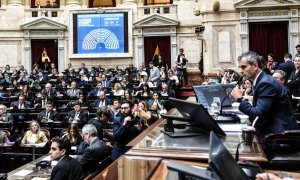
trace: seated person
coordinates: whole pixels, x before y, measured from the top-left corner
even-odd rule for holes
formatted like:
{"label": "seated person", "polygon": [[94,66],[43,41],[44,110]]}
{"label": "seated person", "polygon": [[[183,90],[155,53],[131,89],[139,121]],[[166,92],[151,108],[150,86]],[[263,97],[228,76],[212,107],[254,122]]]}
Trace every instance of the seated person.
{"label": "seated person", "polygon": [[86,75],[85,76],[84,71],[80,71],[79,74],[79,79],[77,80],[78,86],[78,87],[83,88],[87,87],[88,83],[88,79]]}
{"label": "seated person", "polygon": [[162,86],[162,90],[160,92],[161,97],[166,97],[166,98],[170,97],[174,97],[174,91],[170,89],[168,85],[167,84],[163,84]]}
{"label": "seated person", "polygon": [[71,145],[69,141],[58,138],[53,138],[51,142],[51,147],[49,152],[51,160],[55,160],[59,162],[52,168],[50,180],[80,180],[84,179],[83,171],[81,166],[76,159],[71,158],[69,155],[71,151]]}
{"label": "seated person", "polygon": [[37,97],[34,101],[34,108],[46,108],[46,104],[48,101],[52,101],[52,99],[50,98],[48,98],[47,93],[45,89],[43,89],[40,94],[40,97]]}
{"label": "seated person", "polygon": [[114,85],[114,87],[112,91],[112,95],[115,96],[124,96],[124,90],[122,88],[121,84],[118,82],[117,81]]}
{"label": "seated person", "polygon": [[99,97],[94,103],[94,107],[97,107],[95,108],[99,107],[111,105],[111,100],[105,96],[107,95],[102,91],[102,93],[101,91]]}
{"label": "seated person", "polygon": [[102,140],[104,136],[103,129],[103,128],[108,127],[107,125],[109,121],[109,118],[111,118],[111,112],[108,107],[102,106],[104,107],[99,108],[97,112],[97,117],[89,120],[88,124],[93,124],[96,128],[98,133],[97,137]]}
{"label": "seated person", "polygon": [[29,129],[31,130],[26,131],[26,132],[23,138],[22,139],[21,143],[24,144],[36,144],[43,143],[48,141],[48,139],[45,133],[41,131],[40,130],[40,126],[38,122],[36,121],[32,121],[29,126]]}
{"label": "seated person", "polygon": [[22,95],[20,95],[18,99],[18,101],[15,101],[11,103],[10,107],[14,107],[18,109],[26,109],[30,108],[30,103],[26,101],[25,102],[25,97]]}
{"label": "seated person", "polygon": [[54,90],[51,83],[47,83],[45,86],[46,93],[48,97],[48,98],[52,98],[56,97],[57,93],[55,89]]}
{"label": "seated person", "polygon": [[0,123],[9,123],[13,124],[13,116],[9,113],[6,112],[7,108],[5,105],[1,104],[0,107]]}
{"label": "seated person", "polygon": [[71,89],[68,89],[67,92],[67,96],[69,96],[71,98],[78,98],[79,96],[80,91],[77,87],[77,82],[75,81],[74,80],[71,84]]}
{"label": "seated person", "polygon": [[109,153],[107,145],[97,137],[97,130],[95,126],[91,124],[87,124],[83,127],[82,131],[83,137],[85,142],[89,144],[89,145],[84,151],[82,155],[83,156],[77,156],[77,158],[80,164],[81,164],[84,171],[85,176],[87,176],[93,173],[101,168],[104,168],[98,163],[100,162],[109,156]]}
{"label": "seated person", "polygon": [[153,98],[148,100],[148,106],[150,110],[154,110],[158,112],[163,111],[161,110],[165,110],[164,109],[165,102],[161,99],[159,94],[157,93],[159,92],[154,92],[153,94]]}
{"label": "seated person", "polygon": [[90,105],[89,100],[88,102],[84,93],[80,92],[78,101],[81,105],[81,107],[90,107]]}
{"label": "seated person", "polygon": [[48,82],[47,75],[46,77],[42,71],[40,71],[39,70],[38,75],[35,80],[37,81],[41,84],[46,84],[47,80]]}
{"label": "seated person", "polygon": [[74,123],[82,124],[86,124],[88,120],[88,115],[86,111],[82,111],[81,108],[81,104],[79,102],[75,102],[73,105],[74,110],[73,110],[68,113],[69,121],[69,122]]}
{"label": "seated person", "polygon": [[8,138],[6,133],[0,130],[0,144],[2,144],[8,142],[9,142],[9,138]]}
{"label": "seated person", "polygon": [[147,97],[145,98],[150,97],[151,97],[153,93],[150,89],[148,84],[143,84],[142,86],[142,90],[138,91],[137,91],[135,95],[138,97]]}
{"label": "seated person", "polygon": [[58,112],[53,110],[54,106],[53,108],[53,103],[52,101],[48,101],[46,104],[46,109],[39,113],[38,118],[42,122],[48,122],[57,121],[55,122],[59,121],[59,114]]}
{"label": "seated person", "polygon": [[143,128],[146,128],[148,125],[153,123],[154,122],[150,122],[152,115],[151,117],[151,113],[152,112],[148,111],[148,106],[146,102],[145,101],[141,101],[137,104],[136,104],[133,110],[133,116],[135,117],[139,117],[140,119],[141,125],[142,123]]}
{"label": "seated person", "polygon": [[107,90],[103,88],[102,83],[101,82],[97,82],[97,85],[95,89],[94,89],[88,93],[88,97],[92,97],[91,96],[95,97],[99,97],[101,91],[104,91],[105,95],[107,92]]}
{"label": "seated person", "polygon": [[67,131],[68,132],[61,137],[64,139],[68,139],[70,142],[72,146],[76,146],[80,145],[80,144],[83,140],[81,132],[80,134],[79,126],[78,128],[77,124],[72,124],[68,127]]}

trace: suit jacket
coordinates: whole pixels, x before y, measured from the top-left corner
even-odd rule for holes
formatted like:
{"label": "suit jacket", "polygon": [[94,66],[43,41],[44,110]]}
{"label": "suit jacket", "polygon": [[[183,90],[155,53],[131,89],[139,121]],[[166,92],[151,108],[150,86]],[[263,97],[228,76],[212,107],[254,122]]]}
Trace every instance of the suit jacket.
{"label": "suit jacket", "polygon": [[12,124],[14,119],[13,118],[12,114],[10,113],[6,113],[8,112],[4,113],[2,117],[0,117],[0,121],[6,122],[7,123],[11,123]]}
{"label": "suit jacket", "polygon": [[64,156],[61,160],[59,160],[57,165],[55,165],[51,173],[51,180],[80,180],[84,179],[84,176],[83,171],[81,166],[77,160],[72,158],[68,156]]}
{"label": "suit jacket", "polygon": [[[51,111],[49,117],[49,119],[55,121],[59,121],[59,113],[56,111]],[[46,117],[46,110],[45,110],[41,112],[40,112],[38,116],[38,120],[39,118],[40,120]]]}
{"label": "suit jacket", "polygon": [[73,89],[68,89],[67,92],[67,96],[72,97],[79,97],[80,90],[79,89],[75,89],[75,93],[74,91],[75,94],[73,94]]}
{"label": "suit jacket", "polygon": [[296,96],[300,96],[300,71],[296,72],[297,71],[293,71],[290,76],[287,82],[287,86],[288,86],[292,94],[292,95]]}
{"label": "suit jacket", "polygon": [[[78,117],[79,119],[78,123],[82,124],[86,124],[88,120],[88,115],[86,111],[81,110]],[[74,118],[76,113],[76,112],[77,111],[73,110],[69,112],[68,115],[70,117]]]}
{"label": "suit jacket", "polygon": [[287,93],[283,86],[274,78],[262,71],[258,78],[254,87],[253,100],[253,105],[250,104],[248,100],[241,101],[239,108],[242,112],[249,116],[249,120],[254,120],[257,116],[258,118],[255,124],[256,131],[260,138],[262,140],[266,134],[273,133],[278,133],[282,132],[286,130],[290,130],[299,129],[295,119],[290,101]]}
{"label": "suit jacket", "polygon": [[286,61],[283,63],[279,64],[278,68],[279,70],[283,70],[286,74],[286,79],[288,79],[293,71],[295,70],[295,66],[293,62],[294,61],[289,60],[287,61]]}
{"label": "suit jacket", "polygon": [[86,176],[91,174],[101,168],[101,166],[99,166],[99,162],[100,162],[109,156],[108,148],[107,147],[105,143],[97,138],[84,150],[84,151],[82,156],[79,156],[78,159],[79,163],[82,165],[84,172],[84,173]]}
{"label": "suit jacket", "polygon": [[[111,105],[111,100],[110,99],[106,97],[104,100],[104,102],[105,106],[110,105]],[[100,101],[100,99],[97,99],[95,102],[95,107],[99,107]]]}
{"label": "suit jacket", "polygon": [[[97,88],[95,89],[94,89],[88,93],[88,96],[92,96],[97,97],[98,95],[98,93],[102,92],[98,90],[98,88]],[[102,91],[104,91],[105,95],[107,93],[107,89],[104,89],[103,87]]]}
{"label": "suit jacket", "polygon": [[37,108],[45,108],[46,106],[46,102],[48,101],[52,101],[53,103],[53,99],[51,98],[47,98],[45,101],[44,107],[42,107],[42,99],[39,97],[35,99],[34,102],[34,106],[37,106]]}
{"label": "suit jacket", "polygon": [[[19,101],[15,101],[11,103],[10,107],[17,107],[18,109],[19,105]],[[24,104],[24,109],[26,109],[30,108],[30,104],[29,103],[25,101]]]}

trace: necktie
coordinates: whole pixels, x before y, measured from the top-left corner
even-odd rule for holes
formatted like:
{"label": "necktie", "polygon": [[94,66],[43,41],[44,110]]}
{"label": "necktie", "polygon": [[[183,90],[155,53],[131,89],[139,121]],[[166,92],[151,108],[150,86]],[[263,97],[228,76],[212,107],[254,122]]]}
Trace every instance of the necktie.
{"label": "necktie", "polygon": [[46,118],[50,119],[49,118],[49,114],[51,113],[47,112],[46,113]]}
{"label": "necktie", "polygon": [[46,107],[45,106],[45,100],[42,100],[42,108]]}
{"label": "necktie", "polygon": [[73,88],[72,96],[75,96],[75,90]]}

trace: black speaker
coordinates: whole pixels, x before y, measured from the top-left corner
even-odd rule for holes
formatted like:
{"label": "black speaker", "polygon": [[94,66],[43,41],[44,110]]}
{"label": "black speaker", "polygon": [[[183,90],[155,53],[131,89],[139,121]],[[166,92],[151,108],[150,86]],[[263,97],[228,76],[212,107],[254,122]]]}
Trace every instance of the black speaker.
{"label": "black speaker", "polygon": [[52,11],[51,13],[51,17],[57,17],[57,11]]}
{"label": "black speaker", "polygon": [[38,12],[36,11],[32,11],[32,17],[38,17]]}

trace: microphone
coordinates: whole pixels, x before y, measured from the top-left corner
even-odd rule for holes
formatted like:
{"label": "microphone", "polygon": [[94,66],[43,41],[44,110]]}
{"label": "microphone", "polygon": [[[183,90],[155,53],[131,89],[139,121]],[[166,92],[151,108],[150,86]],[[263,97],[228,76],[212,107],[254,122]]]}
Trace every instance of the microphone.
{"label": "microphone", "polygon": [[229,121],[237,121],[240,119],[234,114],[223,114],[223,105],[226,99],[230,97],[229,96],[235,87],[239,85],[242,81],[243,80],[243,76],[240,76],[237,82],[234,86],[232,90],[222,99],[221,104],[219,115],[217,116],[215,120],[218,121],[224,122]]}

